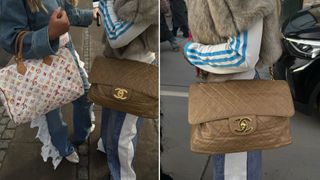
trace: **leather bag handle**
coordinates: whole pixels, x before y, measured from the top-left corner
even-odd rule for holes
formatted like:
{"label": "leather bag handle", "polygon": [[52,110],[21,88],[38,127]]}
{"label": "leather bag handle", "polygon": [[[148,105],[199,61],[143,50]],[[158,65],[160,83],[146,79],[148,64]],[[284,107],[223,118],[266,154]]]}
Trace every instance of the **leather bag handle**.
{"label": "leather bag handle", "polygon": [[275,80],[274,75],[273,67],[271,66],[269,66],[269,72],[270,78],[271,80]]}
{"label": "leather bag handle", "polygon": [[15,43],[15,59],[17,66],[17,72],[22,75],[26,75],[25,74],[27,70],[27,69],[23,62],[23,58],[22,54],[23,50],[23,40],[27,32],[28,31],[21,31],[17,36]]}
{"label": "leather bag handle", "polygon": [[[22,56],[23,50],[23,42],[24,38],[27,33],[27,31],[21,31],[17,36],[15,43],[15,59],[17,66],[17,72],[22,75],[26,75],[25,74],[27,70],[27,69],[24,63],[23,62],[23,54]],[[50,56],[45,56],[47,57],[44,57],[42,62],[47,65],[50,66],[52,64],[53,60]]]}

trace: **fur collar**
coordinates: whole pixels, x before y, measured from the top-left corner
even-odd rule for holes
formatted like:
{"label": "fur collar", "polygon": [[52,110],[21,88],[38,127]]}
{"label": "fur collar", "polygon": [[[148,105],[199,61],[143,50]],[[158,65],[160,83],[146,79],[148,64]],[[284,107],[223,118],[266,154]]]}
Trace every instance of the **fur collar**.
{"label": "fur collar", "polygon": [[115,0],[114,7],[115,13],[116,11],[117,16],[124,20],[131,21],[129,22],[133,22],[136,24],[143,23],[158,24],[158,1],[156,0]]}
{"label": "fur collar", "polygon": [[104,55],[108,57],[124,58],[131,54],[146,54],[150,52],[158,52],[158,0],[115,0],[114,4],[114,8],[115,12],[120,19],[126,20],[134,23],[135,25],[139,25],[139,23],[150,24],[148,28],[126,46],[116,49],[112,49],[107,41],[105,41],[105,48]]}
{"label": "fur collar", "polygon": [[259,19],[263,18],[264,24],[262,42],[260,54],[259,65],[264,64],[270,65],[277,61],[283,51],[281,51],[280,34],[278,24],[278,16],[276,7],[279,0],[188,0],[188,11],[189,25],[195,42],[199,42],[205,44],[216,44],[226,42],[226,38],[229,36],[234,36],[248,28]]}

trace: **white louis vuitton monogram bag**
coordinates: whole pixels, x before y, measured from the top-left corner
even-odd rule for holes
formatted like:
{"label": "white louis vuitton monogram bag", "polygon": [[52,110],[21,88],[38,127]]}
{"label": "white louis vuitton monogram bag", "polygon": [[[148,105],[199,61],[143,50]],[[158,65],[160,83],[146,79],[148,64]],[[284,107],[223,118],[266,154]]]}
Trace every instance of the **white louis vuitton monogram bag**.
{"label": "white louis vuitton monogram bag", "polygon": [[84,93],[83,83],[77,66],[71,53],[66,47],[60,47],[56,55],[46,57],[42,59],[37,59],[23,60],[22,54],[23,44],[23,38],[26,32],[22,32],[17,36],[16,43],[16,48],[17,52],[14,58],[16,63],[6,67],[0,70],[0,98],[10,117],[15,123],[19,124],[29,122],[54,109],[71,102],[83,95]]}

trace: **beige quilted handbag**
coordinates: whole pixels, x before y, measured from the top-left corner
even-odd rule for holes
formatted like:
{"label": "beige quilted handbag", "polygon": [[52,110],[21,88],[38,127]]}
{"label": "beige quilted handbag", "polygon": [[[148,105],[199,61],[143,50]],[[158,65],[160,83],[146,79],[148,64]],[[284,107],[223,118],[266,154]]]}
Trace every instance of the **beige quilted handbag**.
{"label": "beige quilted handbag", "polygon": [[285,81],[257,80],[236,80],[219,83],[201,83],[191,85],[189,91],[189,111],[188,118],[189,122],[192,126],[191,135],[191,150],[195,152],[213,154],[238,152],[267,149],[281,147],[291,143],[290,126],[290,119],[294,114],[294,108],[289,88]]}
{"label": "beige quilted handbag", "polygon": [[91,72],[89,76],[89,80],[92,84],[88,95],[89,99],[93,101],[96,104],[123,112],[127,112],[141,117],[153,119],[158,119],[158,67],[154,65],[131,60],[100,57],[96,57],[92,66]]}
{"label": "beige quilted handbag", "polygon": [[17,36],[16,47],[17,52],[14,58],[16,63],[8,66],[0,70],[0,97],[3,104],[11,119],[18,124],[29,122],[46,113],[52,110],[75,100],[84,94],[83,83],[78,68],[70,51],[64,47],[59,49],[56,55],[47,57],[43,59],[32,59],[23,61],[22,55],[23,43],[22,44],[23,38],[26,32],[22,32]]}

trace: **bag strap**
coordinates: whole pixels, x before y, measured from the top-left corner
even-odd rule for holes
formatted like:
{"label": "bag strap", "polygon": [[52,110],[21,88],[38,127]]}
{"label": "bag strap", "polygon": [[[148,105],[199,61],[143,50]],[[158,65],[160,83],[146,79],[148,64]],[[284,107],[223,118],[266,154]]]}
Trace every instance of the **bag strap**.
{"label": "bag strap", "polygon": [[[27,31],[22,31],[20,32],[19,32],[16,38],[15,45],[15,54],[17,57],[20,56],[22,58],[23,46],[23,41],[25,34],[26,36]],[[22,60],[22,59],[18,59],[18,60]]]}
{"label": "bag strap", "polygon": [[[15,43],[15,59],[17,66],[17,72],[22,75],[26,75],[25,74],[27,70],[27,69],[24,63],[23,62],[23,42],[24,38],[28,31],[21,31],[17,36]],[[44,57],[42,62],[45,64],[50,66],[52,64],[53,60],[50,56],[45,56],[47,57]]]}
{"label": "bag strap", "polygon": [[[281,1],[279,0],[275,0],[276,5],[275,10],[278,16],[278,18],[281,14]],[[271,80],[275,80],[274,75],[273,66],[271,66],[273,65],[269,66],[269,70],[270,78]]]}
{"label": "bag strap", "polygon": [[270,78],[271,80],[275,80],[274,75],[273,67],[271,66],[269,66],[269,70]]}
{"label": "bag strap", "polygon": [[281,4],[281,0],[275,0],[276,2],[276,9],[275,9],[278,16],[281,16],[281,12],[282,11],[281,7],[282,9]]}
{"label": "bag strap", "polygon": [[27,32],[28,31],[21,31],[17,36],[15,43],[15,50],[16,56],[15,54],[15,59],[17,66],[17,72],[22,75],[24,75],[26,73],[27,69],[23,62],[23,54],[22,56],[23,50],[23,40]]}

